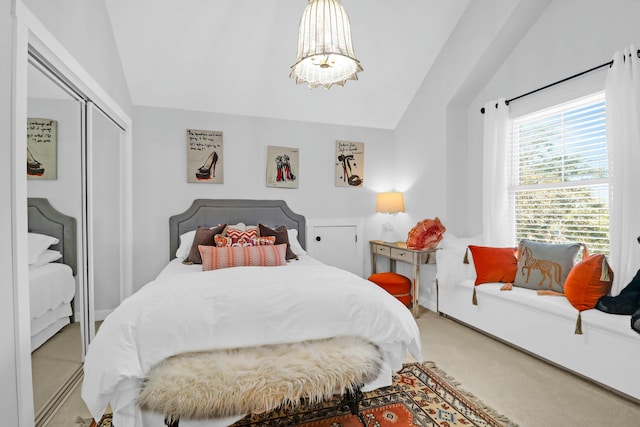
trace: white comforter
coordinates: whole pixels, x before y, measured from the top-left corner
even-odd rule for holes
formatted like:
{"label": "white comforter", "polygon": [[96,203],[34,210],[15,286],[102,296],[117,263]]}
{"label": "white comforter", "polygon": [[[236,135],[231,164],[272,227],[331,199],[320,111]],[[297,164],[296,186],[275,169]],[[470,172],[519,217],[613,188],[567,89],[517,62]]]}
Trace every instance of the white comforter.
{"label": "white comforter", "polygon": [[324,265],[296,266],[292,264],[280,267],[240,267],[213,271],[166,275],[148,284],[121,304],[102,324],[86,355],[82,396],[95,419],[99,419],[109,403],[114,411],[114,425],[121,427],[142,427],[144,417],[134,404],[141,381],[152,366],[169,356],[185,352],[261,345],[340,336],[362,336],[378,344],[383,351],[386,363],[384,371],[376,381],[365,386],[367,390],[391,384],[391,372],[400,369],[408,350],[417,360],[421,360],[421,347],[418,328],[409,310],[381,288],[348,272]]}
{"label": "white comforter", "polygon": [[48,311],[59,307],[61,303],[67,303],[71,301],[75,294],[75,280],[70,266],[60,263],[50,263],[29,271],[30,301],[30,311],[31,319],[35,319],[43,315]]}

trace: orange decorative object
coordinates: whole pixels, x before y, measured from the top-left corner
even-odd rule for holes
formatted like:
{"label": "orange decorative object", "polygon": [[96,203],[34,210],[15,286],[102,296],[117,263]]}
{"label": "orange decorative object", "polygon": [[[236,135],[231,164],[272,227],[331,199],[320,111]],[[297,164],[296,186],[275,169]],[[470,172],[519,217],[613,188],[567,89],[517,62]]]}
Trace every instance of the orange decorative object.
{"label": "orange decorative object", "polygon": [[446,229],[440,221],[438,217],[434,219],[426,219],[420,222],[413,227],[408,234],[408,238],[406,242],[407,248],[412,249],[434,249],[442,238],[442,236]]}

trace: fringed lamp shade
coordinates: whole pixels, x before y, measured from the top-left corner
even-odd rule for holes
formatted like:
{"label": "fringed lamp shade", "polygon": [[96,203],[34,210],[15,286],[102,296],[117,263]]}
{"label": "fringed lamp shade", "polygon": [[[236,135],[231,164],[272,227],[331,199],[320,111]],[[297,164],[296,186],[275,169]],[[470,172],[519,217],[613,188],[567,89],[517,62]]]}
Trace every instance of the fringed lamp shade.
{"label": "fringed lamp shade", "polygon": [[353,51],[349,19],[345,10],[341,4],[340,0],[309,0],[300,22],[298,48],[296,64],[292,66],[290,77],[295,79],[297,84],[306,83],[311,89],[320,86],[328,88],[335,84],[342,86],[349,80],[358,80],[357,73],[363,70]]}

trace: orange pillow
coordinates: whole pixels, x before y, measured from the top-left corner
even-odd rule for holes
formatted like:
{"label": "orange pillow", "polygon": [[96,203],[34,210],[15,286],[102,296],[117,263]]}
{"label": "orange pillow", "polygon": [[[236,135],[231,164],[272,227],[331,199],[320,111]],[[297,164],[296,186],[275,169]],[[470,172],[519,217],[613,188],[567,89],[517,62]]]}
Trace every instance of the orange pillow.
{"label": "orange pillow", "polygon": [[286,265],[285,255],[286,251],[286,244],[279,245],[247,246],[215,247],[217,246],[199,246],[202,262],[203,271],[243,266],[281,266]]}
{"label": "orange pillow", "polygon": [[594,308],[598,300],[602,297],[609,294],[612,285],[613,277],[613,272],[609,266],[604,255],[598,254],[593,254],[585,258],[571,269],[566,279],[564,286],[564,293],[568,300],[577,310],[581,311]]}
{"label": "orange pillow", "polygon": [[476,271],[476,278],[475,285],[498,282],[511,283],[514,281],[518,267],[517,252],[517,248],[499,248],[469,245],[469,249],[472,254],[474,266]]}

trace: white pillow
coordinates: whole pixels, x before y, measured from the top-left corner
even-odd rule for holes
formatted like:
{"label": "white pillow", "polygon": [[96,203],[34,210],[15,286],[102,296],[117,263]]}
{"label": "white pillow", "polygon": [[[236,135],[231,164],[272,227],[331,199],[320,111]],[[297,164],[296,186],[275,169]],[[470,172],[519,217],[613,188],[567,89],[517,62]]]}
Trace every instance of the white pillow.
{"label": "white pillow", "polygon": [[54,237],[38,233],[33,233],[29,232],[28,235],[28,246],[29,264],[33,264],[37,261],[39,256],[43,253],[52,245],[59,243],[59,239]]}
{"label": "white pillow", "polygon": [[191,231],[187,232],[180,235],[180,243],[179,247],[176,251],[176,258],[185,259],[189,255],[193,242],[195,236],[196,230]]}
{"label": "white pillow", "polygon": [[[436,275],[441,286],[455,285],[466,280],[475,278],[476,274],[471,253],[471,251],[466,252],[469,245],[482,245],[482,235],[471,237],[457,237],[448,231],[444,233],[443,238],[439,244],[440,250],[436,252],[436,257],[438,266]],[[465,254],[467,254],[468,264],[464,263]]]}
{"label": "white pillow", "polygon": [[240,222],[241,223],[233,224],[228,224],[228,227],[237,229],[242,231],[246,231],[247,226],[244,223]]}
{"label": "white pillow", "polygon": [[294,254],[299,256],[304,255],[307,253],[302,247],[300,243],[297,238],[298,234],[298,233],[297,229],[287,229],[289,243],[292,250]]}
{"label": "white pillow", "polygon": [[49,263],[54,262],[62,258],[62,254],[59,251],[47,249],[40,255],[35,263],[29,265],[29,269],[34,269],[40,267]]}
{"label": "white pillow", "polygon": [[234,224],[228,224],[228,227],[237,229],[244,232],[252,229],[256,229],[259,227],[256,225],[247,225],[241,222],[240,223]]}
{"label": "white pillow", "polygon": [[[179,247],[176,251],[176,258],[184,260],[189,254],[192,246],[196,231],[195,229],[191,231],[187,232],[180,235],[180,242]],[[241,228],[245,232],[245,228],[252,228],[246,226],[242,223],[234,225],[230,225],[230,227],[235,228]],[[216,227],[210,227],[211,229]]]}

